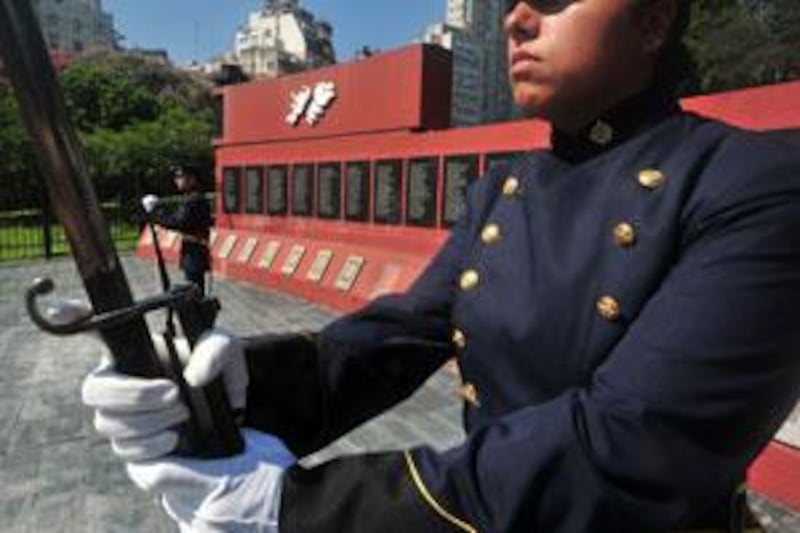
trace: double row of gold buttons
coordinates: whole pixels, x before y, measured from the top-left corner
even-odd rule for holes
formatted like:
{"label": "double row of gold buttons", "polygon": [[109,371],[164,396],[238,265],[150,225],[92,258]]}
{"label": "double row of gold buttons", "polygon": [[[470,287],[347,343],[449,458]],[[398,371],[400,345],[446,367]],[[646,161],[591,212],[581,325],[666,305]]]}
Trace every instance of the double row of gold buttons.
{"label": "double row of gold buttons", "polygon": [[[603,319],[614,322],[620,319],[621,315],[621,306],[618,300],[612,296],[608,295],[604,295],[599,297],[596,303],[596,308],[598,313]],[[635,228],[631,222],[621,222],[613,227],[613,236],[615,244],[622,248],[629,248],[635,245],[637,237]],[[665,180],[665,176],[661,171],[654,169],[646,169],[638,173],[638,182],[640,186],[649,191],[656,190],[664,184]]]}
{"label": "double row of gold buttons", "polygon": [[[622,311],[621,306],[617,299],[609,295],[602,295],[596,302],[596,308],[599,315],[606,320],[614,322],[620,319]],[[613,236],[615,244],[622,248],[629,248],[635,245],[637,237],[634,225],[629,222],[621,222],[613,227]],[[645,169],[638,174],[638,183],[646,190],[656,190],[664,184],[665,176],[661,171],[654,169]],[[502,234],[500,226],[494,223],[487,223],[481,231],[481,241],[488,246],[501,240]],[[468,269],[463,272],[459,281],[459,285],[462,291],[468,291],[477,287],[480,281],[480,275],[476,269]],[[473,384],[468,382],[459,387],[458,394],[471,404],[475,406],[480,406],[478,391]],[[516,177],[510,176],[505,181],[502,188],[502,194],[508,198],[513,197],[519,191],[520,183]],[[454,329],[452,336],[452,342],[458,351],[463,352],[467,347],[467,336],[461,329]]]}
{"label": "double row of gold buttons", "polygon": [[[502,237],[502,230],[499,224],[490,222],[483,227],[480,234],[481,240],[485,245],[491,245],[500,241]],[[462,291],[470,291],[480,284],[480,275],[476,269],[467,269],[460,275],[459,286]],[[477,389],[472,383],[466,382],[458,388],[457,392],[465,401],[479,408],[480,402]],[[510,175],[505,181],[502,188],[502,194],[507,198],[513,197],[519,191],[520,185],[519,179]],[[459,329],[454,329],[452,336],[452,343],[459,352],[466,350],[467,340],[465,333]]]}

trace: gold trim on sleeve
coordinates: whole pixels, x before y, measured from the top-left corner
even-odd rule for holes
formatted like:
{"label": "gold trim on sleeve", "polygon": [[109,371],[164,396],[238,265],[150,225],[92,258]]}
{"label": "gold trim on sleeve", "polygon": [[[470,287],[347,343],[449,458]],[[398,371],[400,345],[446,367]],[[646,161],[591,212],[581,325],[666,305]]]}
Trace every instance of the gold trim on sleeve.
{"label": "gold trim on sleeve", "polygon": [[404,451],[404,455],[409,473],[417,489],[425,501],[437,514],[460,530],[469,533],[479,533],[476,527],[457,517],[442,507],[432,496],[423,482],[409,451]]}

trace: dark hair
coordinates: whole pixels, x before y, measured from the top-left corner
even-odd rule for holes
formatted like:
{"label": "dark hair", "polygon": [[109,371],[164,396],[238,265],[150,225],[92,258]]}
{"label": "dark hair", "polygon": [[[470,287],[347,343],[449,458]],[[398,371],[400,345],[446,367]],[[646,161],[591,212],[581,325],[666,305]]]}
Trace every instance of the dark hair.
{"label": "dark hair", "polygon": [[200,176],[198,172],[197,168],[191,165],[182,165],[172,169],[172,178],[185,177],[193,178],[196,180],[200,181]]}

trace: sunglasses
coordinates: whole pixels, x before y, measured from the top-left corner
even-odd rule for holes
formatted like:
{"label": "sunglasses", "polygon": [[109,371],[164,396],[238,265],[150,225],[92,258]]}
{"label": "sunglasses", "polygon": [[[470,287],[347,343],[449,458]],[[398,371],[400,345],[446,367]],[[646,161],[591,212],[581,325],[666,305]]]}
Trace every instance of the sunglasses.
{"label": "sunglasses", "polygon": [[522,2],[526,3],[533,9],[542,14],[551,14],[559,12],[575,1],[576,0],[506,0],[506,13],[510,12],[516,5]]}

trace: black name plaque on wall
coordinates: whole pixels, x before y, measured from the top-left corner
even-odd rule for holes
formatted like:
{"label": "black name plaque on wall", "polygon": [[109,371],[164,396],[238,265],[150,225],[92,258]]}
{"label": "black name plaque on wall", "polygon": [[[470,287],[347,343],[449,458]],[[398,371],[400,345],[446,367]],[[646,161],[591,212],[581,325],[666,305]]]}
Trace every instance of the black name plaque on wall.
{"label": "black name plaque on wall", "polygon": [[223,171],[223,209],[225,213],[237,213],[240,209],[240,176],[241,172],[239,168],[225,168]]}
{"label": "black name plaque on wall", "polygon": [[375,163],[374,219],[376,222],[388,224],[399,224],[401,221],[401,199],[400,195],[402,164],[400,160],[386,160]]}
{"label": "black name plaque on wall", "polygon": [[406,218],[408,224],[424,226],[436,226],[437,188],[438,160],[435,156],[410,160],[408,168],[407,193],[406,206],[407,204]]}
{"label": "black name plaque on wall", "polygon": [[263,213],[263,168],[259,167],[249,167],[245,169],[245,211],[248,213]]}
{"label": "black name plaque on wall", "polygon": [[314,185],[313,174],[313,165],[308,164],[294,165],[292,175],[292,214],[299,216],[308,216],[312,214],[312,205]]}
{"label": "black name plaque on wall", "polygon": [[318,206],[317,213],[319,217],[329,219],[337,219],[341,217],[341,164],[337,163],[328,163],[319,165],[318,188]]}
{"label": "black name plaque on wall", "polygon": [[364,221],[368,219],[369,211],[369,164],[366,162],[351,162],[346,165],[345,198],[345,217],[347,220]]}
{"label": "black name plaque on wall", "polygon": [[478,176],[478,155],[465,155],[445,158],[445,174],[443,206],[443,224],[450,227],[463,213],[466,203],[466,189]]}
{"label": "black name plaque on wall", "polygon": [[268,168],[267,175],[267,213],[271,215],[287,214],[287,166],[275,166]]}

